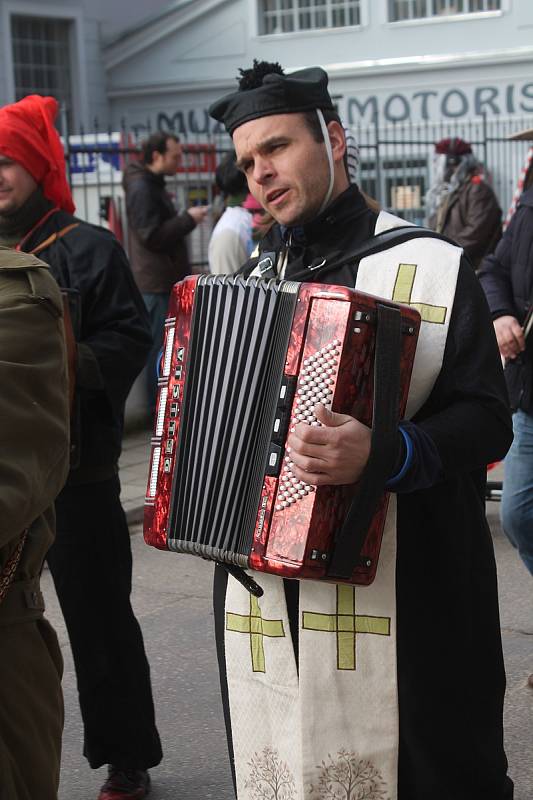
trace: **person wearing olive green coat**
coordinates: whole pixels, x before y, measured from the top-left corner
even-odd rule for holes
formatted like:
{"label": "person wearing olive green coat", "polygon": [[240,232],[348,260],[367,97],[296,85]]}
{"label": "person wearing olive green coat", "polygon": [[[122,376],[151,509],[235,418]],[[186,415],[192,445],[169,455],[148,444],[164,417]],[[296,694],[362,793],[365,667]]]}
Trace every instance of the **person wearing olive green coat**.
{"label": "person wearing olive green coat", "polygon": [[6,579],[6,568],[26,529],[28,533],[11,583],[0,605],[0,800],[56,800],[58,789],[63,711],[61,686],[62,658],[55,632],[43,617],[44,606],[39,587],[39,576],[45,555],[54,537],[54,500],[65,482],[69,459],[69,422],[66,357],[60,292],[46,265],[35,257],[0,247],[0,577],[0,598]]}

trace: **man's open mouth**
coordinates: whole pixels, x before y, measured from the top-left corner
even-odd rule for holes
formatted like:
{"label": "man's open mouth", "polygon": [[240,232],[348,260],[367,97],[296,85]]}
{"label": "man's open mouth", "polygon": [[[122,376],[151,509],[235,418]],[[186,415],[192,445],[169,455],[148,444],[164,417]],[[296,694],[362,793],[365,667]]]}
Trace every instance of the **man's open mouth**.
{"label": "man's open mouth", "polygon": [[289,189],[284,188],[282,189],[272,191],[268,194],[266,199],[269,204],[276,204],[285,196]]}

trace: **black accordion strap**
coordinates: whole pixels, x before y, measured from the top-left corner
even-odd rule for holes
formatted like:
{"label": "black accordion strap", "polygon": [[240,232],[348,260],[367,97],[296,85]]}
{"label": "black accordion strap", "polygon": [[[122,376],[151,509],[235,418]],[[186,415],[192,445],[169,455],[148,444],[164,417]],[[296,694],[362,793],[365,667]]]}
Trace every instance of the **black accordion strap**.
{"label": "black accordion strap", "polygon": [[219,566],[226,570],[226,572],[234,577],[251,594],[257,597],[263,596],[264,591],[251,576],[246,573],[244,569],[237,565],[225,563],[220,561],[215,561]]}
{"label": "black accordion strap", "polygon": [[[314,270],[307,266],[298,271],[290,274],[290,280],[301,281],[310,281],[317,280],[332,270],[335,270],[347,263],[358,262],[364,258],[416,238],[431,238],[438,239],[457,246],[452,240],[429,229],[405,224],[400,227],[386,230],[360,243],[351,251],[339,251],[328,254],[322,264]],[[262,254],[246,263],[241,272],[245,275],[250,274],[261,259]]]}
{"label": "black accordion strap", "polygon": [[296,275],[291,274],[291,280],[305,280],[309,281],[313,279],[310,275],[322,275],[347,263],[359,262],[364,258],[378,253],[416,238],[429,238],[438,239],[451,244],[455,244],[452,240],[427,228],[420,227],[407,224],[396,228],[388,229],[360,243],[351,251],[340,251],[331,254],[325,259],[325,263],[315,270],[307,267]]}
{"label": "black accordion strap", "polygon": [[337,537],[332,557],[328,569],[328,577],[349,580],[359,560],[366,536],[378,504],[383,495],[386,481],[390,478],[398,454],[398,439],[400,384],[401,328],[401,313],[399,309],[378,302],[374,371],[373,419],[370,455],[340,532]]}

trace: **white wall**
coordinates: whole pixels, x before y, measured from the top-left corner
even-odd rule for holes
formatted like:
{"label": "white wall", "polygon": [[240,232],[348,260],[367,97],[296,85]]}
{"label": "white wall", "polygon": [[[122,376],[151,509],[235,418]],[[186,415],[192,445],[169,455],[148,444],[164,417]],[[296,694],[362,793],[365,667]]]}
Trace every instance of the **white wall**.
{"label": "white wall", "polygon": [[83,124],[86,129],[92,130],[94,117],[98,117],[106,126],[109,120],[109,111],[106,90],[107,79],[102,58],[102,42],[105,37],[128,25],[134,24],[140,19],[152,15],[167,4],[168,0],[49,0],[0,0],[0,105],[13,101],[13,76],[9,19],[12,14],[27,14],[39,17],[53,16],[72,20],[75,29],[72,51],[72,83],[74,92],[76,125]]}
{"label": "white wall", "polygon": [[[376,108],[383,120],[393,121],[468,118],[483,111],[492,116],[533,114],[533,4],[528,0],[502,0],[506,12],[496,15],[474,15],[453,20],[444,18],[396,24],[386,22],[386,0],[365,0],[364,27],[260,37],[256,35],[256,0],[232,0],[209,5],[209,13],[179,28],[179,12],[169,13],[164,24],[149,25],[105,50],[108,67],[108,87],[112,121],[115,126],[122,117],[141,130],[148,118],[152,127],[173,127],[192,136],[205,130],[205,111],[211,101],[234,87],[239,66],[250,66],[253,58],[280,61],[287,69],[316,64],[326,67],[330,75],[332,93],[342,96],[341,107],[351,122],[369,121]],[[198,0],[197,8],[208,5],[208,0]]]}
{"label": "white wall", "polygon": [[102,25],[104,36],[109,37],[124,29],[134,25],[150,16],[154,15],[167,6],[172,4],[170,0],[82,0],[86,14],[100,21]]}

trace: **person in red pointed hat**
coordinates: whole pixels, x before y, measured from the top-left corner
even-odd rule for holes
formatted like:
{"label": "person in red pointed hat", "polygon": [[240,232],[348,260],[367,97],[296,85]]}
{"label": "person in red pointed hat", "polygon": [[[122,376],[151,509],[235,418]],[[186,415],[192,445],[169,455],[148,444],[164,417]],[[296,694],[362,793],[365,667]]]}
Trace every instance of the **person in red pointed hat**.
{"label": "person in red pointed hat", "polygon": [[125,402],[132,385],[144,365],[152,342],[145,306],[133,279],[125,253],[111,232],[73,217],[74,204],[66,176],[64,151],[54,123],[58,108],[55,99],[33,95],[0,109],[0,243],[37,256],[48,264],[59,285],[78,301],[73,321],[76,340],[76,381],[75,414],[71,424],[71,466],[66,485],[56,499],[56,539],[48,553],[47,559],[64,616],[75,663],[84,732],[84,752],[92,769],[108,764],[110,773],[99,795],[102,800],[140,800],[149,790],[148,769],[159,763],[162,753],[155,718],[149,671],[142,634],[130,604],[132,568],[129,532],[120,500],[118,469]]}
{"label": "person in red pointed hat", "polygon": [[[62,145],[54,123],[58,110],[58,103],[54,98],[31,95],[14,104],[5,106],[0,109],[0,151],[5,159],[9,159],[21,165],[29,174],[37,186],[40,186],[45,198],[59,208],[69,213],[73,213],[75,208],[70,189],[66,179],[65,158]],[[9,207],[9,199],[4,188],[4,197],[0,197],[0,213],[5,214]]]}

